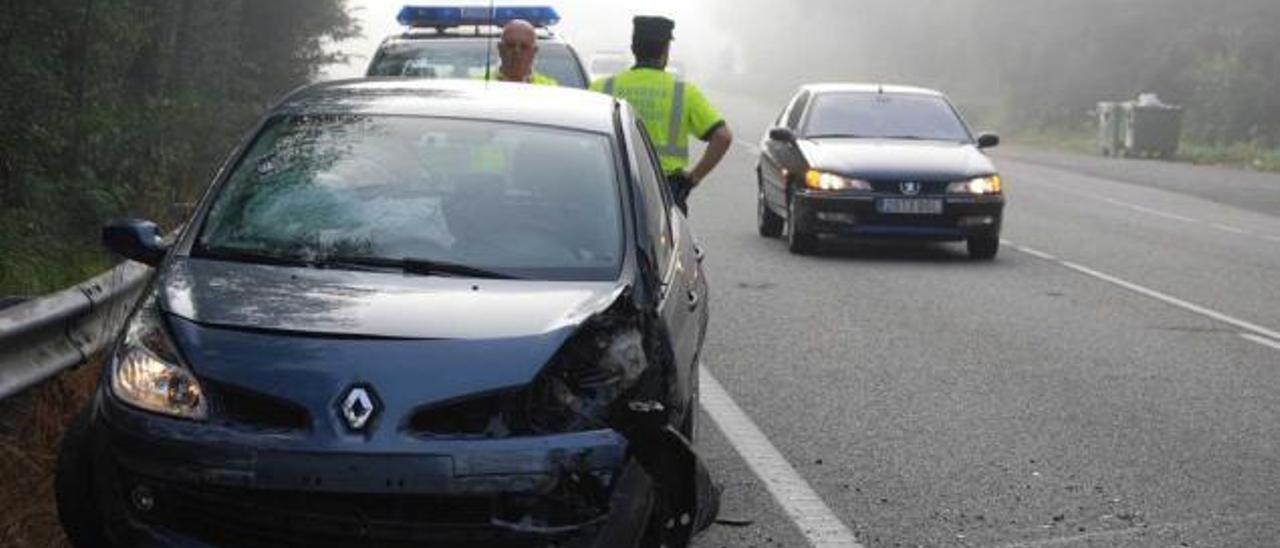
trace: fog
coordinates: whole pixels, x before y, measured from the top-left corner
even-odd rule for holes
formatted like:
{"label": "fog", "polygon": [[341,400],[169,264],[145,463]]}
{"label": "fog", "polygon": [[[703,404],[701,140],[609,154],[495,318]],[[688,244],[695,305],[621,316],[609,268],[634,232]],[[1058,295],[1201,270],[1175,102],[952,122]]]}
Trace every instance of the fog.
{"label": "fog", "polygon": [[[670,16],[678,22],[673,57],[692,79],[711,89],[751,95],[762,102],[780,105],[799,84],[818,81],[848,81],[911,84],[937,88],[950,94],[974,122],[1007,132],[1088,131],[1091,109],[1100,101],[1129,99],[1142,92],[1159,93],[1165,100],[1188,107],[1187,130],[1191,138],[1214,143],[1251,142],[1273,147],[1280,138],[1280,99],[1271,92],[1280,82],[1280,1],[1237,0],[1227,3],[1192,0],[808,0],[625,1],[569,0],[554,3],[565,21],[558,27],[588,62],[595,51],[628,49],[631,16],[642,13]],[[400,30],[393,18],[403,2],[384,0],[353,0],[349,3],[364,29],[364,37],[338,45],[352,62],[328,70],[329,77],[359,76],[381,39]]]}

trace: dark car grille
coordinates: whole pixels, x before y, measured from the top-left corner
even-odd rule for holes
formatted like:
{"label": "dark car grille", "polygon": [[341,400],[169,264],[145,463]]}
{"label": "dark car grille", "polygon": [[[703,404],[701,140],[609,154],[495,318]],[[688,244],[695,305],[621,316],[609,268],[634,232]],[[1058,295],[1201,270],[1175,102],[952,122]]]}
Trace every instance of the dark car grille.
{"label": "dark car grille", "polygon": [[304,408],[295,404],[272,397],[241,390],[224,385],[209,383],[215,394],[214,401],[219,415],[233,427],[257,431],[274,432],[302,431],[308,429],[310,417]]}
{"label": "dark car grille", "polygon": [[165,485],[161,487],[149,481],[156,491],[155,509],[138,517],[144,521],[213,544],[240,547],[418,546],[469,547],[544,547],[548,540],[514,533],[491,525],[491,518],[505,514],[497,499],[492,497],[450,497],[407,495],[373,495],[273,492],[221,487]]}
{"label": "dark car grille", "polygon": [[412,415],[409,422],[409,429],[413,434],[421,436],[478,436],[501,437],[523,429],[518,419],[525,396],[520,391],[483,397],[471,398],[450,404],[422,409]]}
{"label": "dark car grille", "polygon": [[929,195],[942,195],[946,193],[946,188],[950,182],[926,181],[916,181],[909,179],[902,179],[898,180],[877,180],[871,181],[872,187],[875,192],[880,193],[902,195],[906,196],[902,189],[903,182],[917,182],[920,186],[920,190],[916,195],[922,196]]}

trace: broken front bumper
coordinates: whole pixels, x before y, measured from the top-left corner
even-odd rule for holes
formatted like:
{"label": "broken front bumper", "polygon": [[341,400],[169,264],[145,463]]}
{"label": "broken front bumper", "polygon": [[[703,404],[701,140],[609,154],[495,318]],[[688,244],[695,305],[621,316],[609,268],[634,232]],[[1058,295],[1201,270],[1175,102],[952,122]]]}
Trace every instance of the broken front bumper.
{"label": "broken front bumper", "polygon": [[398,452],[359,452],[353,447],[310,448],[301,437],[253,435],[152,416],[104,401],[98,408],[95,431],[95,454],[105,456],[95,463],[95,492],[105,513],[108,534],[120,545],[343,546],[547,546],[551,541],[588,546],[610,518],[610,506],[643,504],[652,486],[647,475],[628,471],[628,439],[612,430],[512,439],[424,440],[406,438]]}

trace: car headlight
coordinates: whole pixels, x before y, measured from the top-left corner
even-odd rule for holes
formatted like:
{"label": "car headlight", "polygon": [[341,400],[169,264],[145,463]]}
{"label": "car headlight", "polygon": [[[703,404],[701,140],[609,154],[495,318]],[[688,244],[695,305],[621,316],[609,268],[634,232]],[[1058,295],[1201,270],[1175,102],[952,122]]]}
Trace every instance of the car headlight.
{"label": "car headlight", "polygon": [[806,174],[805,183],[808,188],[818,190],[871,190],[871,186],[869,182],[857,179],[852,179],[829,173],[813,170],[809,170]]}
{"label": "car headlight", "polygon": [[606,428],[611,408],[625,395],[632,394],[649,368],[642,335],[638,330],[630,328],[613,328],[597,329],[588,327],[572,338],[552,361],[527,393],[524,413],[531,429],[537,433],[561,433]]}
{"label": "car headlight", "polygon": [[129,323],[124,341],[115,354],[110,377],[113,394],[127,404],[149,412],[190,420],[204,420],[207,416],[207,402],[200,384],[194,375],[183,366],[164,326],[153,294],[139,309]]}
{"label": "car headlight", "polygon": [[1000,175],[989,175],[991,176],[979,177],[965,181],[955,182],[948,185],[947,192],[954,194],[966,194],[981,195],[1000,194],[1002,191],[1002,181]]}

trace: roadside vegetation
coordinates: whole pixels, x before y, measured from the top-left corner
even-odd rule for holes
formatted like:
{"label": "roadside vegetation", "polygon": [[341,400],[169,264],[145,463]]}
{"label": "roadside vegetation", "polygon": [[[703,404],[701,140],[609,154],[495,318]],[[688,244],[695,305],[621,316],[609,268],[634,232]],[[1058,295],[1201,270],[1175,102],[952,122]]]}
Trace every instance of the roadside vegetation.
{"label": "roadside vegetation", "polygon": [[[1280,148],[1272,148],[1258,142],[1239,142],[1227,145],[1199,142],[1189,139],[1183,139],[1177,155],[1173,160],[1198,165],[1210,165],[1257,171],[1280,173]],[[1019,145],[1093,155],[1099,154],[1095,127],[1079,127],[1072,129],[1054,129],[1014,132],[1007,135],[1009,143]]]}
{"label": "roadside vegetation", "polygon": [[0,131],[0,296],[41,294],[84,280],[110,264],[96,241],[103,221],[127,215],[150,218],[172,227],[182,202],[192,202],[253,119],[283,93],[314,78],[323,66],[338,59],[324,45],[359,32],[342,0],[9,0],[0,11]]}
{"label": "roadside vegetation", "polygon": [[[101,225],[109,219],[128,216],[147,217],[171,229],[178,221],[182,203],[194,201],[221,162],[256,117],[285,91],[314,79],[323,65],[339,60],[324,46],[359,32],[341,0],[12,0],[0,4],[0,141],[0,296],[41,294],[73,285],[111,266],[98,242]],[[97,380],[97,366],[84,366],[0,403],[0,546],[64,546],[53,503],[53,479],[57,447],[66,424],[86,404]]]}

